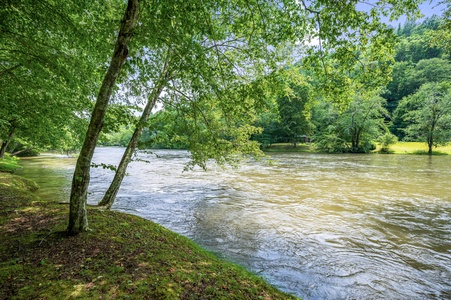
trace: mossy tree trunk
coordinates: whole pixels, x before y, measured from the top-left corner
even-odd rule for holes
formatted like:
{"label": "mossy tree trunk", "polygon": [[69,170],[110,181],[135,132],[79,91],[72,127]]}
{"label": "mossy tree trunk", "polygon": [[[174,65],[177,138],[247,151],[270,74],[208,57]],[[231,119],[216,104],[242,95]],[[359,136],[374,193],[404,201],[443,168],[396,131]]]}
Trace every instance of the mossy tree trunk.
{"label": "mossy tree trunk", "polygon": [[87,194],[90,178],[90,167],[92,158],[99,135],[104,122],[104,118],[115,82],[119,75],[128,55],[128,46],[139,15],[139,0],[129,0],[124,15],[116,42],[114,52],[108,69],[99,92],[82,148],[78,158],[72,182],[72,186],[70,198],[70,203],[69,222],[67,230],[68,234],[75,235],[81,232],[88,230],[88,224],[86,208]]}

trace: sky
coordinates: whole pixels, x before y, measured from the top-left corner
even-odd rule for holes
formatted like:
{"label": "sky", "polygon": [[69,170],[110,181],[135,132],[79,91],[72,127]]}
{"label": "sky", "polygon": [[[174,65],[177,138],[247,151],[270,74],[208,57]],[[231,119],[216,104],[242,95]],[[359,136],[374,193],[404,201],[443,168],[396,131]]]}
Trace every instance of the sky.
{"label": "sky", "polygon": [[[418,22],[425,18],[430,17],[434,15],[441,16],[443,12],[443,10],[446,6],[442,4],[443,5],[439,5],[439,4],[442,0],[427,0],[421,4],[420,9],[421,13],[425,16],[421,19],[415,21]],[[399,24],[403,25],[406,21],[406,17],[402,16],[400,19],[392,22],[389,22],[392,26],[396,28]]]}

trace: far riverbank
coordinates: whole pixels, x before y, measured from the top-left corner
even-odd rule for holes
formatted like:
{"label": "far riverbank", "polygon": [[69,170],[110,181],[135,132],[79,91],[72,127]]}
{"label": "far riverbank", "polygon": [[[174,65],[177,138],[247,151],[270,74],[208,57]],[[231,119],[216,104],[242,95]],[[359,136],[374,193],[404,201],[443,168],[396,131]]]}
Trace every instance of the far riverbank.
{"label": "far riverbank", "polygon": [[[390,154],[427,154],[427,147],[426,143],[416,142],[398,142],[389,147],[390,151],[389,155]],[[300,143],[295,147],[290,143],[276,143],[264,149],[265,152],[304,152],[317,153],[313,143]],[[433,155],[451,155],[451,144],[445,146],[433,147]],[[380,153],[381,146],[377,145],[376,149],[370,153]]]}

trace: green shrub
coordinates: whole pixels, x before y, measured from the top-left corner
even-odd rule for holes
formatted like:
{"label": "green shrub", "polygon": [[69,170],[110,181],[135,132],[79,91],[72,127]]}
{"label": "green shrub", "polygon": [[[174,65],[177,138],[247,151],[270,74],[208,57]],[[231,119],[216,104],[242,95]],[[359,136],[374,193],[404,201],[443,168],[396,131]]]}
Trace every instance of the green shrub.
{"label": "green shrub", "polygon": [[380,151],[382,153],[390,153],[390,152],[389,146],[394,144],[398,142],[398,137],[389,132],[386,132],[386,133],[378,138],[378,140],[382,147]]}
{"label": "green shrub", "polygon": [[19,158],[8,155],[10,154],[5,154],[3,158],[0,159],[0,172],[5,172],[12,173],[16,170],[21,169],[21,167],[19,164]]}

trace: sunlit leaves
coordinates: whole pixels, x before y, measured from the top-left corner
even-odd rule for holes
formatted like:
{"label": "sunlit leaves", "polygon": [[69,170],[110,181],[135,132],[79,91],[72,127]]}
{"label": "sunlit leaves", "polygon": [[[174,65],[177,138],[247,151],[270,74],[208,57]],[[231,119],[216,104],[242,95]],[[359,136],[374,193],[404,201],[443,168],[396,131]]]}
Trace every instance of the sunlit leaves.
{"label": "sunlit leaves", "polygon": [[[114,33],[111,26],[116,24],[114,14],[121,5],[119,1],[109,1],[105,4],[95,1],[58,2],[43,0],[25,1],[8,1],[1,7],[0,12],[2,21],[0,25],[0,80],[2,87],[0,91],[1,106],[0,119],[6,120],[16,115],[21,121],[16,136],[33,144],[57,149],[76,148],[80,143],[82,127],[86,126],[85,110],[89,109],[97,89],[103,64],[111,51],[107,46]],[[5,130],[1,134],[4,138]]]}
{"label": "sunlit leaves", "polygon": [[312,98],[311,87],[308,83],[295,85],[291,84],[292,86],[285,95],[278,97],[277,101],[280,118],[280,123],[283,134],[289,141],[295,145],[301,140],[301,136],[310,135],[313,126],[310,119],[311,118]]}
{"label": "sunlit leaves", "polygon": [[369,152],[373,148],[372,144],[381,133],[387,131],[387,127],[385,123],[385,117],[389,114],[384,107],[385,103],[384,99],[373,92],[357,92],[351,101],[348,108],[341,112],[329,103],[325,102],[320,103],[314,110],[314,121],[316,125],[316,130],[315,139],[318,149],[327,152]]}
{"label": "sunlit leaves", "polygon": [[432,146],[443,145],[448,143],[451,136],[451,87],[446,81],[441,83],[429,83],[422,85],[420,89],[416,93],[404,98],[400,103],[396,111],[397,115],[407,122],[405,130],[408,139],[424,141],[428,144],[430,153],[431,153]]}
{"label": "sunlit leaves", "polygon": [[358,75],[358,80],[362,87],[383,87],[390,79],[390,75],[393,63],[393,50],[396,39],[393,31],[380,21],[380,14],[395,17],[400,15],[418,12],[416,6],[421,1],[378,1],[374,3],[361,3],[357,5],[359,1],[302,1],[311,17],[310,22],[316,29],[313,35],[317,37],[318,44],[308,49],[303,63],[317,76],[316,83],[323,96],[328,98],[332,101],[340,103],[345,106],[351,95],[349,89],[353,89],[350,84],[355,85],[354,80]]}

